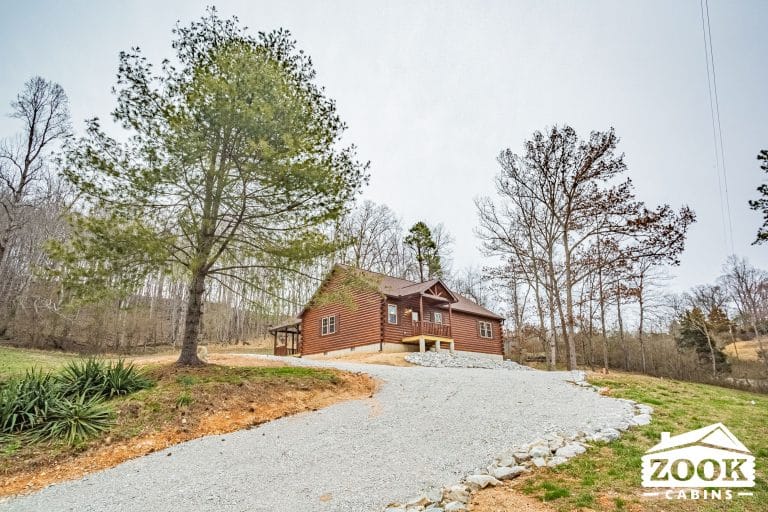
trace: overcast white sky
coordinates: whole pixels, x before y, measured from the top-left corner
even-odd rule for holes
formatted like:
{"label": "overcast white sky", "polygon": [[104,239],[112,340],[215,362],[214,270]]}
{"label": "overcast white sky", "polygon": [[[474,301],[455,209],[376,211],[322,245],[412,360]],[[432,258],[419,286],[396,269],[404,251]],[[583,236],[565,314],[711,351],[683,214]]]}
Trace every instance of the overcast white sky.
{"label": "overcast white sky", "polygon": [[[699,0],[662,1],[476,2],[428,2],[298,2],[220,1],[215,4],[224,16],[235,14],[253,31],[287,27],[314,60],[320,80],[349,126],[347,140],[358,145],[360,159],[371,161],[371,182],[364,197],[389,205],[409,225],[418,219],[444,223],[456,238],[455,267],[483,264],[473,231],[476,221],[473,198],[493,193],[493,177],[498,171],[495,156],[506,146],[518,152],[532,131],[567,122],[585,136],[589,130],[616,127],[639,197],[649,203],[688,204],[699,214],[673,285],[677,290],[715,279],[729,250],[724,238],[716,176]],[[47,2],[5,2],[0,19],[0,112],[4,112],[27,78],[37,74],[61,83],[69,95],[76,128],[82,129],[85,117],[107,117],[114,105],[112,93],[119,51],[138,45],[156,62],[170,55],[171,28],[177,20],[188,21],[203,14],[206,3],[181,0],[118,2],[91,1]],[[750,246],[761,218],[746,205],[763,177],[755,158],[759,150],[768,147],[768,30],[768,1],[709,1],[736,253],[768,268],[768,247]],[[18,127],[6,117],[0,119],[0,136],[12,135]]]}

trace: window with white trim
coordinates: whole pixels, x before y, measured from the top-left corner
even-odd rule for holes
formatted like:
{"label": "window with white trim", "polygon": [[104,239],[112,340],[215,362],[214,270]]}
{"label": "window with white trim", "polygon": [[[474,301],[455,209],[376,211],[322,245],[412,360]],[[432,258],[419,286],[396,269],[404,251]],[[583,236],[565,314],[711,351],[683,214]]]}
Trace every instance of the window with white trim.
{"label": "window with white trim", "polygon": [[491,322],[485,321],[479,321],[479,327],[480,337],[485,338],[493,338],[492,331],[492,326]]}
{"label": "window with white trim", "polygon": [[336,333],[336,317],[334,314],[333,316],[329,316],[321,318],[321,335],[323,336]]}
{"label": "window with white trim", "polygon": [[443,322],[442,312],[433,312],[433,319],[434,323],[438,324],[442,324]]}
{"label": "window with white trim", "polygon": [[395,304],[388,304],[388,323],[391,324],[397,324],[398,322],[398,314],[397,305]]}

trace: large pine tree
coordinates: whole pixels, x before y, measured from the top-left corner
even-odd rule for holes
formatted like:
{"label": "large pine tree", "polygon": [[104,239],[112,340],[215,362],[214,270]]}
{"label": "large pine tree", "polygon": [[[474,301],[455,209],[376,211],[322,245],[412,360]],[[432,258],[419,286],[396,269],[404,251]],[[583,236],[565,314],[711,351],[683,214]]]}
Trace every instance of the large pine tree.
{"label": "large pine tree", "polygon": [[80,215],[75,221],[75,237],[51,250],[61,263],[58,277],[79,296],[101,297],[115,282],[122,283],[126,292],[139,283],[147,272],[161,270],[183,275],[188,283],[188,300],[180,364],[201,364],[196,354],[207,282],[225,276],[259,287],[247,271],[261,267],[293,269],[296,264],[336,250],[336,244],[324,235],[327,225],[339,218],[366,178],[366,166],[357,163],[354,148],[341,146],[340,138],[345,126],[336,113],[335,104],[316,83],[311,59],[295,45],[288,32],[281,30],[252,36],[234,19],[221,19],[212,7],[201,20],[174,29],[175,64],[165,61],[157,72],[137,48],[121,54],[116,88],[118,104],[112,116],[130,133],[125,143],[107,136],[96,119],[89,122],[88,133],[70,152],[67,176],[87,201]]}

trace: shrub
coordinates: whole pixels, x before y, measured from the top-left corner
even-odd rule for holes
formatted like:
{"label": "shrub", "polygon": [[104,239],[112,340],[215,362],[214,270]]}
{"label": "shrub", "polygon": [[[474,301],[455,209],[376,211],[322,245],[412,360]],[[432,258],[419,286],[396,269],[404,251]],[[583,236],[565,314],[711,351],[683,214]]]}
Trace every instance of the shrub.
{"label": "shrub", "polygon": [[97,396],[87,398],[84,394],[72,398],[63,397],[52,405],[45,422],[31,432],[33,438],[40,441],[55,439],[60,439],[71,445],[82,442],[103,432],[111,426],[113,417],[112,409],[104,403],[101,397]]}
{"label": "shrub", "polygon": [[126,365],[123,359],[111,364],[94,358],[90,358],[84,361],[73,361],[66,365],[58,378],[62,384],[65,395],[69,397],[83,396],[87,398],[99,397],[108,398],[132,393],[136,391],[150,387],[153,383],[130,363]]}
{"label": "shrub", "polygon": [[112,409],[103,403],[105,399],[130,393],[153,386],[153,382],[131,364],[125,364],[122,360],[112,363],[91,358],[84,361],[72,361],[58,374],[44,373],[40,370],[30,370],[21,378],[12,379],[0,385],[0,440],[7,441],[20,438],[40,441],[58,439],[70,444],[76,444],[105,431],[112,423]]}
{"label": "shrub", "polygon": [[13,379],[5,383],[0,390],[0,434],[12,434],[35,428],[45,421],[51,408],[61,399],[59,386],[51,374],[33,370],[28,370],[22,378]]}
{"label": "shrub", "polygon": [[154,383],[131,363],[127,364],[121,359],[107,367],[104,392],[105,396],[109,398],[116,396],[130,394],[140,390],[152,387]]}

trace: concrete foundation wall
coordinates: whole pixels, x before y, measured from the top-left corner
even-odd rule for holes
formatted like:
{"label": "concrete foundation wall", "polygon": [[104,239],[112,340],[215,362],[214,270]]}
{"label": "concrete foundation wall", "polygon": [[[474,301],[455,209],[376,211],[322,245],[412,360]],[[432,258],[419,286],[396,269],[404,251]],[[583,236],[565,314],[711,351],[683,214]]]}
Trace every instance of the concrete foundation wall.
{"label": "concrete foundation wall", "polygon": [[[303,356],[309,359],[315,357],[339,356],[354,353],[375,353],[380,352],[380,347],[383,345],[381,352],[390,353],[414,352],[418,351],[418,344],[414,344],[392,343],[386,342],[382,344],[377,343],[349,348],[330,351],[326,353]],[[483,357],[498,360],[502,360],[503,356],[495,354],[456,350],[455,354]],[[448,346],[446,342],[441,346],[441,351],[448,352]]]}

